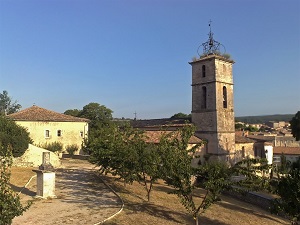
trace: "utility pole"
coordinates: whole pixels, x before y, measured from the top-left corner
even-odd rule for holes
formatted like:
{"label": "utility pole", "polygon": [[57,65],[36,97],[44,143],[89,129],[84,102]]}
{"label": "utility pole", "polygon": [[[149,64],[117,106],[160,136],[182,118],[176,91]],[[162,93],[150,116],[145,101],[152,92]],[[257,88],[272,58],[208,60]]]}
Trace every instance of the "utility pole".
{"label": "utility pole", "polygon": [[137,120],[137,114],[135,110],[134,116],[135,114],[134,120]]}

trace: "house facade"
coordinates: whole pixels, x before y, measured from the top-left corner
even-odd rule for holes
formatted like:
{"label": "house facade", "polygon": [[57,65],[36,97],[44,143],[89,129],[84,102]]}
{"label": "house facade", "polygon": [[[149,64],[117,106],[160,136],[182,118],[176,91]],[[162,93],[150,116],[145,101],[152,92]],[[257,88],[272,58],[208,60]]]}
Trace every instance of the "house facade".
{"label": "house facade", "polygon": [[68,145],[77,145],[78,151],[74,154],[82,154],[82,145],[85,139],[88,135],[88,124],[89,120],[84,118],[75,117],[59,113],[39,107],[35,105],[31,107],[12,114],[8,115],[9,118],[13,120],[19,125],[25,127],[29,133],[31,138],[36,146],[42,146],[49,143],[58,142],[63,145],[63,150],[65,150]]}

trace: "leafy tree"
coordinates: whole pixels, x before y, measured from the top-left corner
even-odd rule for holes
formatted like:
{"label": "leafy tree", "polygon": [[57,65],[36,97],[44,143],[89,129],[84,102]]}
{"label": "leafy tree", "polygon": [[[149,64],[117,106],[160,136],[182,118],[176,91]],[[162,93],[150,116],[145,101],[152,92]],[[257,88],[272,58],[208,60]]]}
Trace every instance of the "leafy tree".
{"label": "leafy tree", "polygon": [[13,101],[11,97],[7,95],[9,94],[8,93],[5,89],[1,94],[0,92],[0,113],[1,115],[5,115],[17,112],[22,106],[21,105],[16,102],[18,101]]}
{"label": "leafy tree", "polygon": [[131,127],[125,127],[122,129],[112,123],[104,129],[97,129],[94,134],[94,138],[88,141],[85,148],[89,149],[90,155],[90,162],[100,166],[100,173],[110,173],[115,176],[117,176],[124,181],[124,185],[127,183],[131,183],[138,178],[136,178],[137,160],[138,156],[134,148],[132,148],[132,141],[131,139],[134,132]]}
{"label": "leafy tree", "polygon": [[135,135],[132,139],[132,144],[138,156],[137,165],[137,176],[138,180],[136,180],[144,186],[147,193],[147,200],[150,201],[150,197],[154,182],[158,180],[161,176],[161,169],[162,165],[161,162],[161,158],[158,150],[156,149],[159,147],[154,144],[150,143],[147,142],[147,137],[143,135],[145,134],[142,132],[137,130],[137,135]]}
{"label": "leafy tree", "polygon": [[77,117],[79,117],[79,116],[81,112],[81,110],[75,109],[69,109],[64,112],[65,115],[69,115]]}
{"label": "leafy tree", "polygon": [[173,119],[177,118],[178,119],[191,119],[191,114],[186,114],[181,112],[179,113],[174,114],[171,118]]}
{"label": "leafy tree", "polygon": [[277,214],[280,212],[282,212],[289,216],[291,219],[292,224],[300,224],[300,158],[298,158],[297,162],[293,163],[289,173],[284,176],[280,176],[279,179],[272,183],[275,188],[275,193],[281,197],[279,199],[275,199],[273,207],[272,212]]}
{"label": "leafy tree", "polygon": [[13,121],[3,116],[0,116],[0,144],[6,149],[10,146],[12,147],[13,155],[14,157],[18,157],[24,154],[24,153],[28,148],[28,144],[33,142],[32,141],[29,136],[29,134],[27,130],[21,126],[18,125]]}
{"label": "leafy tree", "polygon": [[[198,218],[200,214],[204,213],[209,206],[220,199],[221,192],[227,189],[228,190],[235,188],[235,191],[244,192],[250,190],[258,190],[267,187],[267,180],[256,175],[257,172],[261,172],[269,168],[265,159],[247,159],[240,162],[231,168],[225,163],[217,161],[211,162],[207,162],[194,166],[190,163],[195,156],[196,151],[199,146],[198,144],[189,149],[188,148],[188,143],[191,136],[193,135],[195,128],[190,126],[187,126],[182,129],[174,133],[163,136],[160,141],[160,147],[159,152],[162,158],[162,176],[166,183],[176,189],[172,193],[177,195],[184,206],[193,217],[195,221],[195,224],[198,224]],[[200,204],[196,206],[195,199],[195,192],[199,186],[206,191]],[[230,179],[232,175],[236,175],[239,174],[243,175],[244,179],[237,181]],[[193,182],[195,176],[197,178],[197,182]]]}
{"label": "leafy tree", "polygon": [[298,141],[300,140],[300,111],[298,111],[295,115],[290,122],[293,136],[294,138],[295,136],[297,142]]}
{"label": "leafy tree", "polygon": [[196,128],[191,126],[187,126],[182,129],[172,133],[167,134],[162,136],[160,140],[159,153],[162,158],[162,176],[166,183],[176,189],[172,193],[177,195],[182,203],[188,211],[190,213],[191,213],[197,224],[198,222],[198,216],[201,206],[196,207],[193,197],[193,193],[194,185],[192,181],[193,176],[196,174],[196,168],[192,167],[191,162],[197,149],[200,145],[196,145],[188,150],[189,139],[193,134]]}
{"label": "leafy tree", "polygon": [[110,123],[109,122],[113,119],[112,115],[113,111],[103,105],[101,105],[98,103],[89,103],[89,104],[83,107],[83,108],[79,114],[80,117],[86,118],[91,120],[92,124],[92,125],[96,125],[98,121],[104,124]]}
{"label": "leafy tree", "polygon": [[240,130],[244,129],[244,124],[239,123],[235,123],[235,130]]}
{"label": "leafy tree", "polygon": [[257,132],[259,129],[255,127],[254,127],[251,125],[247,126],[249,127],[245,127],[245,130],[247,130],[251,132]]}
{"label": "leafy tree", "polygon": [[154,182],[159,178],[160,166],[160,158],[157,151],[155,151],[155,147],[151,144],[147,143],[146,138],[143,131],[128,126],[120,127],[113,123],[112,123],[104,129],[99,129],[95,130],[95,137],[87,143],[86,148],[90,149],[90,162],[99,165],[101,173],[110,173],[115,176],[117,176],[124,181],[124,185],[136,181],[143,185],[147,193],[147,198],[150,202],[150,196]]}
{"label": "leafy tree", "polygon": [[10,169],[10,168],[12,164],[12,153],[11,146],[6,146],[0,145],[0,201],[0,225],[6,225],[11,224],[14,217],[22,215],[24,211],[25,211],[29,208],[31,203],[30,202],[28,203],[24,206],[20,203],[20,199],[18,195],[12,190],[9,184],[11,174]]}

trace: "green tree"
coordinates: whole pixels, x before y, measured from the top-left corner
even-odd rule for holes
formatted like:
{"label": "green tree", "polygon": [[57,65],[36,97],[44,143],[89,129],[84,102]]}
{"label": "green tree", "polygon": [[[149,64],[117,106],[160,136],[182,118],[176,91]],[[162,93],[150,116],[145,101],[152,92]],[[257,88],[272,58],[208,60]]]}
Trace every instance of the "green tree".
{"label": "green tree", "polygon": [[128,183],[131,184],[136,181],[143,185],[147,193],[147,198],[150,202],[150,196],[154,182],[160,177],[160,158],[153,144],[148,143],[143,131],[131,127],[127,125],[123,127],[120,127],[113,123],[112,123],[104,129],[99,129],[95,130],[95,138],[88,142],[86,146],[90,151],[90,162],[100,166],[100,173],[110,173],[113,175],[118,177],[124,181],[124,186]]}
{"label": "green tree", "polygon": [[110,123],[113,118],[112,115],[113,111],[103,105],[101,105],[98,103],[89,103],[89,104],[83,107],[79,114],[80,117],[86,118],[91,120],[91,124],[96,126],[97,123],[100,122],[104,124]]}
{"label": "green tree", "polygon": [[189,149],[188,146],[189,141],[195,130],[195,127],[191,126],[186,126],[182,129],[162,136],[160,140],[160,144],[158,150],[162,160],[162,177],[166,182],[167,184],[171,186],[175,189],[172,193],[177,195],[182,203],[190,214],[192,215],[198,225],[198,215],[201,207],[201,205],[197,207],[194,202],[193,191],[195,187],[192,179],[196,173],[196,168],[193,167],[191,163],[195,153],[199,145],[195,145],[195,146]]}
{"label": "green tree", "polygon": [[300,111],[298,111],[295,115],[290,122],[293,136],[294,138],[295,136],[297,142],[298,141],[300,140]]}
{"label": "green tree", "polygon": [[143,185],[147,193],[147,200],[150,201],[151,192],[155,181],[157,181],[161,176],[161,168],[162,164],[161,159],[159,152],[157,148],[160,148],[155,144],[147,142],[147,138],[142,131],[136,130],[137,134],[132,140],[132,146],[135,150],[138,157],[137,162],[137,178],[139,183]]}
{"label": "green tree", "polygon": [[0,92],[0,113],[1,115],[5,115],[17,112],[21,107],[21,105],[16,102],[18,101],[13,101],[11,97],[7,95],[9,94],[8,93],[5,89],[1,94]]}
{"label": "green tree", "polygon": [[191,119],[191,114],[187,114],[180,112],[181,113],[177,113],[170,117],[173,119],[176,119],[174,118],[179,119]]}
{"label": "green tree", "polygon": [[280,198],[274,200],[274,204],[271,212],[278,214],[280,212],[282,212],[289,216],[291,219],[292,224],[300,224],[300,156],[297,161],[297,162],[293,163],[291,168],[288,174],[279,177],[273,184],[275,190],[275,194],[279,195]]}
{"label": "green tree", "polygon": [[100,166],[100,173],[110,173],[115,176],[117,176],[124,181],[124,185],[127,183],[131,183],[137,179],[137,160],[138,156],[135,150],[132,146],[132,136],[135,136],[134,131],[131,127],[127,127],[121,128],[116,126],[116,125],[112,123],[104,129],[97,129],[94,134],[94,138],[88,141],[85,148],[87,148],[90,153],[90,162],[99,166]]}
{"label": "green tree", "polygon": [[247,130],[251,132],[257,132],[259,129],[251,125],[247,126],[249,127],[245,127],[245,130]]}
{"label": "green tree", "polygon": [[[163,136],[160,141],[160,146],[159,153],[162,158],[162,176],[168,185],[172,186],[176,190],[172,193],[177,195],[183,205],[193,217],[195,221],[195,224],[198,224],[198,218],[200,214],[204,213],[209,206],[220,199],[221,192],[225,190],[234,189],[239,192],[243,192],[251,190],[257,190],[266,188],[268,184],[267,179],[257,176],[257,172],[267,171],[269,167],[265,159],[247,159],[238,163],[234,166],[230,167],[225,163],[217,161],[196,165],[192,165],[191,162],[195,155],[197,149],[202,143],[191,148],[188,148],[189,140],[194,133],[195,127],[187,126],[176,132]],[[200,204],[196,206],[195,199],[195,192],[199,186],[204,189],[205,193]],[[243,175],[244,179],[236,181],[230,179],[234,175]],[[197,182],[193,182],[193,178],[197,178]]]}
{"label": "green tree", "polygon": [[81,110],[75,109],[69,109],[64,112],[65,115],[69,115],[77,117],[79,117],[79,116],[81,112]]}
{"label": "green tree", "polygon": [[9,184],[11,174],[10,170],[12,163],[12,153],[11,146],[6,146],[0,145],[0,201],[0,225],[6,225],[11,224],[14,217],[22,215],[24,211],[25,211],[29,208],[31,203],[29,202],[24,206],[20,203],[20,199],[18,195],[12,190]]}
{"label": "green tree", "polygon": [[33,142],[32,141],[31,139],[30,139],[28,131],[24,128],[18,125],[13,121],[3,116],[0,116],[0,144],[6,149],[10,146],[12,147],[13,155],[14,157],[18,157],[24,154],[24,153],[28,148],[28,144]]}

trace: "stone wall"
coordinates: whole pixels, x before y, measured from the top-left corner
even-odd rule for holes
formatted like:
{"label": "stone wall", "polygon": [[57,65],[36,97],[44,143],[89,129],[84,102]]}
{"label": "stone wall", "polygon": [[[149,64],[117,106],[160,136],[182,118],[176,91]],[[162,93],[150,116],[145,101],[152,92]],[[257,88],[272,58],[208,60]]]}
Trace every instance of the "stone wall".
{"label": "stone wall", "polygon": [[59,157],[54,153],[45,149],[40,148],[33,145],[29,144],[29,147],[21,157],[14,158],[13,161],[13,166],[24,167],[37,167],[41,165],[42,163],[42,158],[43,152],[50,152],[50,162],[56,169],[56,167],[60,167],[61,163]]}
{"label": "stone wall", "polygon": [[269,212],[272,205],[272,202],[275,198],[270,195],[258,193],[256,192],[249,192],[245,194],[246,195],[233,191],[227,191],[223,194],[231,195],[230,196],[245,202],[247,202],[257,206]]}

